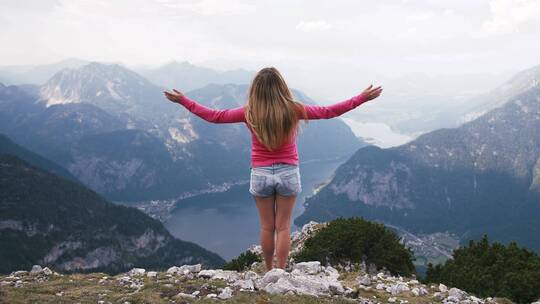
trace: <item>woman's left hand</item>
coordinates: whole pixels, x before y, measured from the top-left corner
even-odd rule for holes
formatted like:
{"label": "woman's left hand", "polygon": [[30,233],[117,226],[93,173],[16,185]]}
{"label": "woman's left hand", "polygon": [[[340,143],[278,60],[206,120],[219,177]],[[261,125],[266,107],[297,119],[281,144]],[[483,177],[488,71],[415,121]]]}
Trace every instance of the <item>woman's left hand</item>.
{"label": "woman's left hand", "polygon": [[175,103],[180,103],[180,99],[185,95],[183,93],[175,89],[173,89],[173,92],[165,91],[164,92],[165,97],[171,101]]}

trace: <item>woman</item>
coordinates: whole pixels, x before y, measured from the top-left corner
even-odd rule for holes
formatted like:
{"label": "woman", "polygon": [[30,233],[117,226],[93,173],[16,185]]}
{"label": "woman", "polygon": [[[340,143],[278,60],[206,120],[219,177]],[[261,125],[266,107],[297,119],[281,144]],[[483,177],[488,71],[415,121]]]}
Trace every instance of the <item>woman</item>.
{"label": "woman", "polygon": [[306,122],[311,119],[327,119],[335,117],[353,109],[363,103],[379,96],[383,90],[380,86],[375,88],[371,85],[359,95],[330,106],[305,105],[295,101],[284,79],[275,67],[261,69],[254,78],[250,87],[247,103],[243,106],[231,109],[217,110],[206,107],[190,99],[177,90],[163,93],[171,101],[182,105],[195,114],[207,121],[215,123],[230,123],[245,122],[252,135],[250,192],[254,197],[260,215],[260,240],[267,271],[273,268],[273,257],[275,251],[278,268],[284,269],[287,263],[290,246],[290,238],[291,216],[297,196],[301,191],[299,164],[296,142],[297,128],[301,119]]}

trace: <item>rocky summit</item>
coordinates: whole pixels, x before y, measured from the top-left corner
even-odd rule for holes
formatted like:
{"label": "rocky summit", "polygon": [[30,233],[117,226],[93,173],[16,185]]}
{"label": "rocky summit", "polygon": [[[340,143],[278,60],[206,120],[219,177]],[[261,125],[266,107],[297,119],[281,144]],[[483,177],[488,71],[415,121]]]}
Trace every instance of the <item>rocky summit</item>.
{"label": "rocky summit", "polygon": [[[236,303],[434,303],[512,303],[506,299],[490,298],[479,298],[462,290],[441,284],[426,285],[419,282],[416,278],[395,276],[383,270],[373,271],[363,266],[343,265],[325,266],[317,261],[295,263],[291,261],[287,269],[274,269],[265,273],[262,263],[256,262],[250,268],[242,272],[218,269],[202,269],[201,264],[172,266],[165,271],[151,271],[141,268],[134,268],[127,272],[112,276],[102,273],[80,274],[62,274],[38,265],[33,266],[31,270],[20,270],[0,277],[0,302],[5,303],[184,303],[211,303],[215,302]],[[311,222],[292,235],[293,241],[292,251],[301,248],[303,241],[323,225]],[[250,250],[257,253],[261,248],[254,245]]]}

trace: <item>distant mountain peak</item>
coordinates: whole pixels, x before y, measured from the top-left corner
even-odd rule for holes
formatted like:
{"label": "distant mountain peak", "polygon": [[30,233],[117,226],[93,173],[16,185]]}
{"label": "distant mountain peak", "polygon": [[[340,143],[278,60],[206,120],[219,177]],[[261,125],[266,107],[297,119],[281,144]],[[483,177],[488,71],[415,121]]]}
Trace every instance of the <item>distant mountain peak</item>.
{"label": "distant mountain peak", "polygon": [[127,103],[136,95],[134,91],[142,91],[141,87],[149,86],[153,86],[151,83],[141,76],[119,64],[115,63],[108,64],[97,62],[91,62],[83,66],[76,68],[67,68],[60,71],[56,74],[40,88],[40,100],[48,106],[57,104],[78,103],[82,102],[99,103],[99,100],[111,102],[112,101]]}

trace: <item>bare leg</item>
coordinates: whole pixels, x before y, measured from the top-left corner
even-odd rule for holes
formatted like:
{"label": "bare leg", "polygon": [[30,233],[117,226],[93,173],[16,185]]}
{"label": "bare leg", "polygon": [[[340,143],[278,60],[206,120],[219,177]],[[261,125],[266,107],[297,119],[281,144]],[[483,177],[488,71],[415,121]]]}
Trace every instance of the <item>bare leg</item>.
{"label": "bare leg", "polygon": [[259,213],[260,223],[261,227],[260,232],[260,240],[266,267],[267,272],[273,268],[272,264],[274,252],[274,244],[275,222],[275,195],[268,197],[260,197],[254,196]]}
{"label": "bare leg", "polygon": [[291,243],[290,236],[291,219],[292,213],[296,199],[296,196],[282,196],[276,193],[276,215],[275,226],[277,233],[276,248],[277,264],[277,268],[285,269],[287,263]]}

